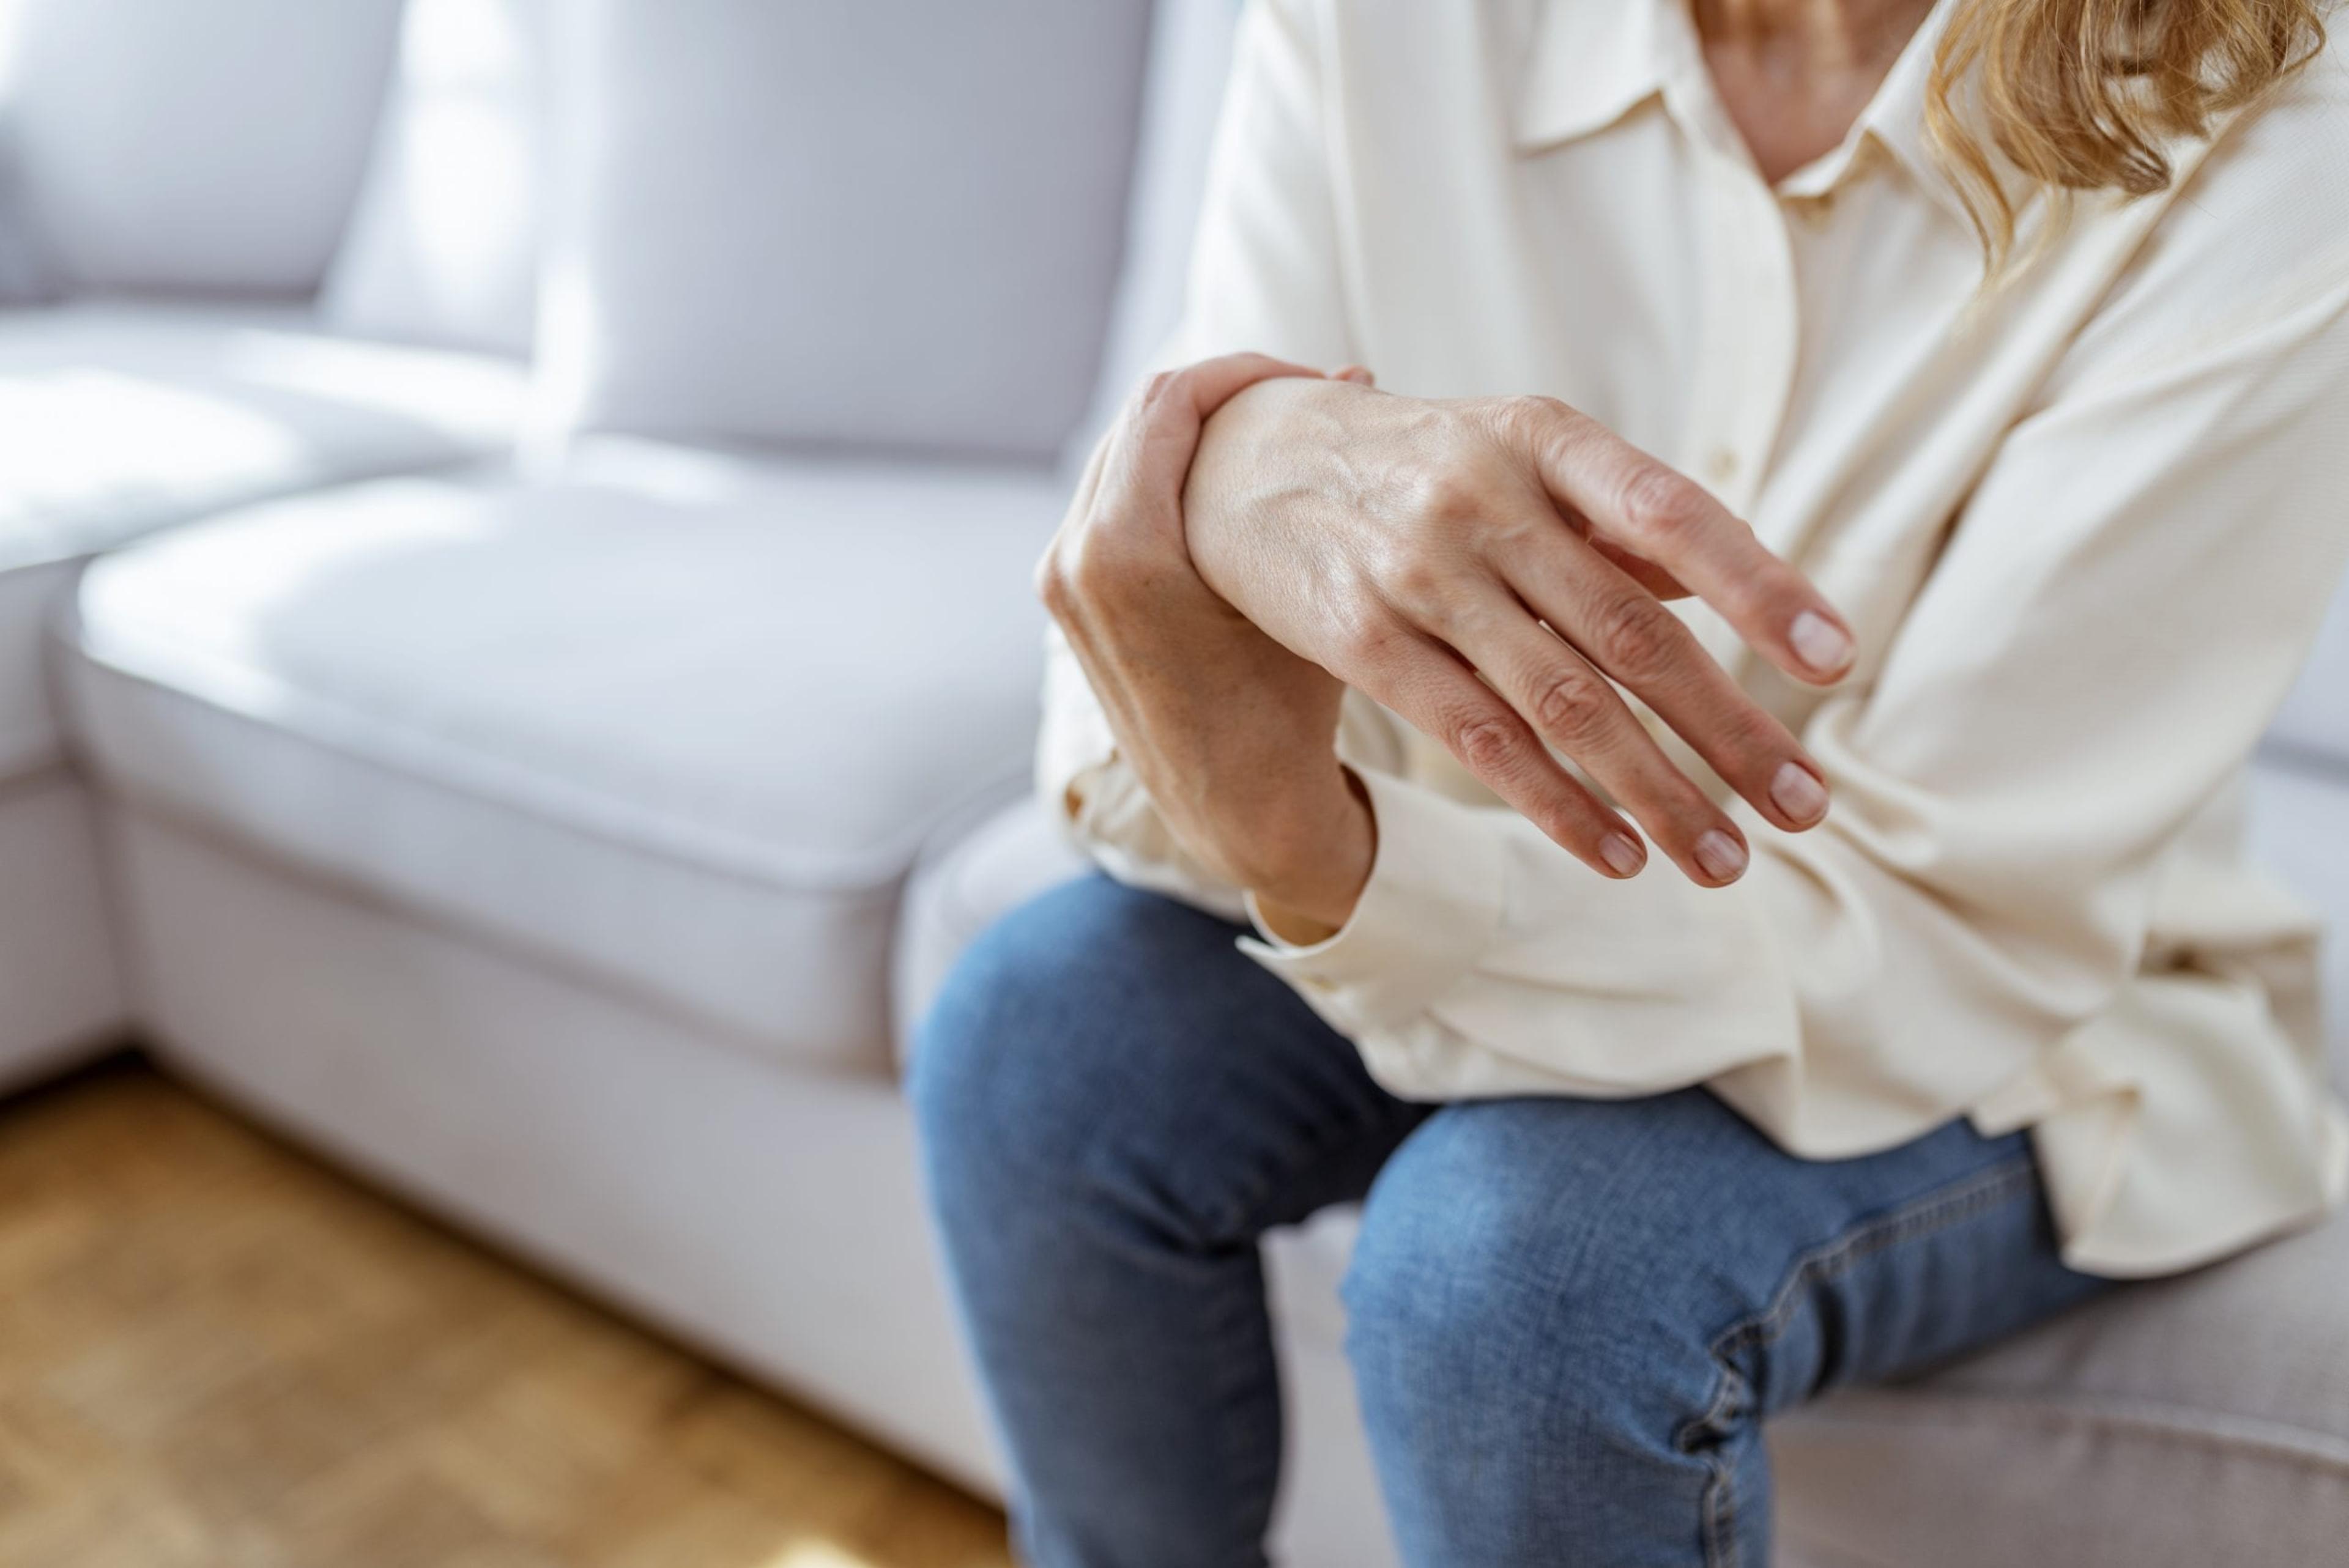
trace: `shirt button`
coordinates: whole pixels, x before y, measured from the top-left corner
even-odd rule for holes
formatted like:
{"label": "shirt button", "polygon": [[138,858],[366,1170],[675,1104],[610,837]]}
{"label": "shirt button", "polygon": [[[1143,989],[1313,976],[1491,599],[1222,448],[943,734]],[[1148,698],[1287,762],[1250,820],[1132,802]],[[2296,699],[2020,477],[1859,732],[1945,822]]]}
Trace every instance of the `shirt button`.
{"label": "shirt button", "polygon": [[1721,446],[1712,452],[1706,461],[1706,475],[1715,485],[1723,485],[1734,480],[1742,468],[1739,458],[1733,449]]}

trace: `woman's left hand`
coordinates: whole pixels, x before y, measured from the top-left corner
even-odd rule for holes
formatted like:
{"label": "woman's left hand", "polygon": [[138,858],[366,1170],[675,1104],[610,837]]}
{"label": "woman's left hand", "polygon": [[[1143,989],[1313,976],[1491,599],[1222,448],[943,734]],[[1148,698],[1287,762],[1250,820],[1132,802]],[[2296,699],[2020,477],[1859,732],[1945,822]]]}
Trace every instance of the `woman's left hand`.
{"label": "woman's left hand", "polygon": [[1038,569],[1039,593],[1063,631],[1109,720],[1121,749],[1172,832],[1214,872],[1254,893],[1268,920],[1284,934],[1307,940],[1343,925],[1371,870],[1375,831],[1366,799],[1334,752],[1342,686],[1322,669],[1277,644],[1210,589],[1191,564],[1181,508],[1185,480],[1207,416],[1245,387],[1275,377],[1320,377],[1319,372],[1256,355],[1234,355],[1151,377],[1097,448],[1072,504]]}

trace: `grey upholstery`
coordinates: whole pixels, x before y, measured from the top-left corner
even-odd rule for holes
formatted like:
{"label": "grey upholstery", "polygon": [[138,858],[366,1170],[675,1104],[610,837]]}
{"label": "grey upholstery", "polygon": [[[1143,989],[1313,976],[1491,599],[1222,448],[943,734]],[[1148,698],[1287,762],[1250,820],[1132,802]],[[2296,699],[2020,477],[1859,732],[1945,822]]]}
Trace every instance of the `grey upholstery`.
{"label": "grey upholstery", "polygon": [[1055,455],[1092,391],[1120,257],[1149,7],[1141,0],[998,0],[980,6],[889,0],[590,0],[559,14],[574,77],[560,93],[553,276],[559,289],[543,348],[569,416],[583,427],[659,435],[1041,459]]}
{"label": "grey upholstery", "polygon": [[2321,634],[2317,649],[2271,729],[2268,743],[2271,752],[2320,770],[2334,769],[2349,782],[2349,591],[2336,597],[2329,618]]}

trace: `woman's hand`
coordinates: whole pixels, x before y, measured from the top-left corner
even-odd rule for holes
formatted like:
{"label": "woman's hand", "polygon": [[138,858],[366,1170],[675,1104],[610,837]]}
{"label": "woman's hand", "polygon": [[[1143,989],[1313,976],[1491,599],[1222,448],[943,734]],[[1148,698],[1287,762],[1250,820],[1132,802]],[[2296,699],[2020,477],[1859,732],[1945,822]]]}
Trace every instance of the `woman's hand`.
{"label": "woman's hand", "polygon": [[1569,756],[1633,815],[1693,881],[1721,885],[1743,873],[1748,852],[1735,824],[1666,758],[1604,676],[1638,695],[1736,790],[1780,827],[1806,829],[1824,817],[1828,799],[1817,769],[1787,730],[1744,695],[1658,598],[1693,590],[1785,672],[1814,684],[1835,680],[1850,662],[1852,640],[1823,597],[1698,486],[1560,403],[1541,397],[1433,402],[1385,395],[1356,382],[1286,377],[1239,390],[1206,425],[1180,512],[1197,574],[1220,600],[1295,655],[1367,694],[1443,743],[1498,795],[1597,871],[1628,877],[1644,862],[1637,834],[1550,755]]}
{"label": "woman's hand", "polygon": [[1318,372],[1245,354],[1151,378],[1128,404],[1095,452],[1071,509],[1038,569],[1038,587],[1102,703],[1121,750],[1174,836],[1217,874],[1255,892],[1266,917],[1286,934],[1310,940],[1343,924],[1370,871],[1374,838],[1368,805],[1333,752],[1342,686],[1330,675],[1268,637],[1201,581],[1186,550],[1182,490],[1206,419],[1230,396],[1270,377],[1319,377]]}

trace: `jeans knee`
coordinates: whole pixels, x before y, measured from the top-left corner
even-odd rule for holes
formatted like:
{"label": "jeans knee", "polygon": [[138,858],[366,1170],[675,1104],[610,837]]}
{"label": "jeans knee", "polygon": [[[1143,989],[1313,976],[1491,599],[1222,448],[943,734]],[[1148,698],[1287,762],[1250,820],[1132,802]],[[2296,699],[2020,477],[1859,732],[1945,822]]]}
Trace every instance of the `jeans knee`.
{"label": "jeans knee", "polygon": [[979,935],[958,959],[917,1030],[905,1085],[926,1157],[934,1169],[951,1169],[958,1181],[979,1179],[1000,1165],[997,1154],[1017,1141],[1033,1157],[1043,1152],[1060,1121],[1050,1103],[1055,1081],[1049,1062],[1082,1047],[1082,1033],[1071,1028],[1082,936],[1060,889],[1009,913]]}
{"label": "jeans knee", "polygon": [[1699,1326],[1684,1326],[1654,1274],[1661,1262],[1587,1202],[1599,1194],[1548,1185],[1558,1173],[1525,1143],[1542,1118],[1504,1103],[1449,1109],[1418,1130],[1373,1187],[1346,1284],[1347,1348],[1365,1405],[1389,1427],[1431,1439],[1489,1444],[1504,1434],[1526,1451],[1562,1460],[1574,1444],[1599,1438],[1617,1444],[1666,1442],[1709,1382],[1708,1352]]}
{"label": "jeans knee", "polygon": [[1125,1156],[1146,1161],[1173,1104],[1184,1099],[1186,1058],[1195,1057],[1208,1028],[1197,1014],[1197,995],[1216,966],[1247,963],[1233,951],[1229,926],[1164,898],[1093,876],[1053,890],[1014,911],[981,934],[957,964],[917,1036],[907,1088],[933,1177],[998,1186],[1022,1178],[1064,1190],[1078,1177],[1110,1175]]}
{"label": "jeans knee", "polygon": [[1435,1205],[1397,1199],[1391,1187],[1369,1204],[1344,1284],[1348,1355],[1366,1398],[1425,1406],[1433,1398],[1492,1408],[1491,1391],[1513,1377],[1508,1368],[1547,1338],[1566,1315],[1564,1303],[1528,1288],[1531,1281],[1487,1226],[1445,1222]]}

